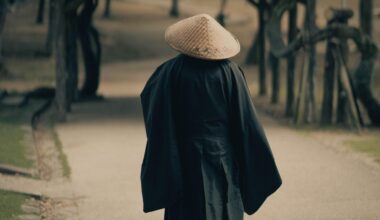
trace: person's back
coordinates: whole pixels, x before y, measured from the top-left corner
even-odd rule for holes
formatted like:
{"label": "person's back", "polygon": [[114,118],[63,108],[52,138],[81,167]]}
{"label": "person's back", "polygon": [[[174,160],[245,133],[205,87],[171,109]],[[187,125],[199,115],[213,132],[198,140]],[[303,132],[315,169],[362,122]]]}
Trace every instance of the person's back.
{"label": "person's back", "polygon": [[240,43],[209,15],[201,14],[180,21],[167,29],[165,37],[170,46],[182,53],[159,66],[147,82],[141,94],[141,98],[147,135],[147,144],[141,171],[141,177],[144,211],[148,212],[163,208],[165,209],[165,220],[242,220],[244,212],[251,214],[255,213],[263,203],[265,199],[280,187],[281,181],[273,156],[263,130],[257,118],[244,75],[240,67],[227,59],[240,52]]}
{"label": "person's back", "polygon": [[238,186],[238,171],[234,160],[232,139],[230,130],[231,126],[230,109],[231,85],[230,72],[226,72],[229,60],[207,61],[180,55],[177,62],[181,63],[180,68],[176,69],[175,86],[172,92],[175,100],[174,110],[176,117],[177,133],[179,141],[184,181],[184,190],[183,199],[172,207],[168,207],[166,211],[166,219],[180,219],[187,220],[199,219],[238,220],[243,218],[243,207]]}
{"label": "person's back", "polygon": [[223,67],[227,65],[228,60],[216,61],[206,61],[182,55],[178,58],[182,61],[182,68],[178,69],[175,92],[176,102],[176,107],[178,118],[178,122],[180,130],[184,136],[191,137],[201,136],[218,137],[224,137],[228,136],[229,110],[229,103],[230,91],[227,91],[229,87],[225,72]]}

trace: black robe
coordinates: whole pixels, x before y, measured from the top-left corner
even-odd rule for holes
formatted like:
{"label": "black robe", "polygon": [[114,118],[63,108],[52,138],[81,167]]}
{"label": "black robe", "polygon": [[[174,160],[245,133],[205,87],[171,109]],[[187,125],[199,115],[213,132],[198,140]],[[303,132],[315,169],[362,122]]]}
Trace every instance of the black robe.
{"label": "black robe", "polygon": [[254,214],[269,195],[276,191],[281,184],[281,179],[268,143],[263,130],[257,118],[244,75],[241,69],[234,63],[228,60],[214,61],[204,61],[183,55],[179,55],[158,67],[146,84],[141,94],[141,99],[147,135],[147,144],[141,171],[141,180],[144,205],[144,213],[165,208],[165,220],[238,220],[243,219],[243,210],[248,214]]}

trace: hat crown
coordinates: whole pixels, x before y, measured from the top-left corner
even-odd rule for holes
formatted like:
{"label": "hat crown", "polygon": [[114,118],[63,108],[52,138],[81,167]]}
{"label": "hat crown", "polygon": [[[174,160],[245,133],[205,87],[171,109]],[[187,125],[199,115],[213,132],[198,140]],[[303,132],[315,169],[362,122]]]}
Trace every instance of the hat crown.
{"label": "hat crown", "polygon": [[175,49],[185,54],[199,58],[215,60],[228,58],[234,56],[240,51],[240,45],[234,36],[225,29],[213,18],[207,14],[201,14],[180,21],[174,24],[167,29],[165,36],[166,41]]}

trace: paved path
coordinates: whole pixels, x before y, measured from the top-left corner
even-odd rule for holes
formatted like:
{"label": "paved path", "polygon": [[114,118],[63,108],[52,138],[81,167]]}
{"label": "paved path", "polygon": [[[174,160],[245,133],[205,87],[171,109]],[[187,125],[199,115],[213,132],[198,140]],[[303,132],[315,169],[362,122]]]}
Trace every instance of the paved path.
{"label": "paved path", "polygon": [[2,190],[6,190],[18,192],[26,193],[37,196],[44,196],[52,198],[69,198],[73,197],[72,192],[71,186],[69,182],[63,178],[50,181],[45,181],[26,177],[5,175],[0,174],[0,185]]}
{"label": "paved path", "polygon": [[[107,65],[103,69],[104,75],[100,92],[108,98],[104,102],[98,102],[80,103],[75,105],[67,123],[58,126],[59,136],[63,143],[72,171],[72,187],[76,196],[79,200],[79,211],[81,220],[108,219],[141,220],[157,220],[162,219],[162,211],[146,214],[142,213],[142,204],[140,192],[139,173],[145,145],[145,136],[138,94],[147,78],[154,69],[162,60],[145,61]],[[380,219],[380,171],[350,156],[350,152],[341,152],[320,143],[311,137],[284,127],[261,114],[261,118],[273,149],[284,183],[280,190],[267,201],[257,214],[246,218],[248,220],[266,220],[279,219],[283,220],[340,219],[344,220],[351,219],[365,220]]]}

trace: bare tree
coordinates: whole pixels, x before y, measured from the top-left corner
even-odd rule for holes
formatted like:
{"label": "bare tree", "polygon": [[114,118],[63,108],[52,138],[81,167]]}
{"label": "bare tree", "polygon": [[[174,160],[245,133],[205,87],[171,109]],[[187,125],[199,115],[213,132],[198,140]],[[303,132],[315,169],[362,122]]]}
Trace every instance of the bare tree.
{"label": "bare tree", "polygon": [[371,88],[371,81],[374,67],[374,63],[378,52],[378,48],[371,38],[364,34],[360,29],[344,24],[338,24],[330,25],[322,29],[315,32],[307,37],[300,35],[286,47],[282,38],[277,34],[280,27],[280,19],[284,12],[294,6],[296,1],[283,0],[280,5],[276,6],[276,13],[274,13],[268,24],[268,33],[271,44],[271,50],[273,54],[279,57],[285,56],[306,46],[307,44],[314,43],[325,40],[329,38],[350,39],[355,43],[361,55],[359,64],[353,75],[353,84],[356,92],[356,97],[360,100],[367,111],[369,117],[373,125],[380,126],[380,104],[374,95]]}
{"label": "bare tree", "polygon": [[259,49],[258,41],[259,37],[257,32],[254,36],[253,40],[247,54],[245,61],[246,64],[257,64],[259,58],[258,53],[259,55],[258,50],[259,52],[258,47]]}
{"label": "bare tree", "polygon": [[[332,124],[333,120],[334,92],[335,83],[335,79],[337,79],[337,69],[340,69],[342,64],[335,60],[334,51],[337,49],[334,47],[339,47],[339,49],[343,55],[344,62],[347,63],[348,45],[346,39],[340,39],[338,46],[336,40],[335,39],[328,38],[327,43],[325,61],[325,67],[323,89],[322,111],[321,114],[321,125],[328,125]],[[335,9],[331,8],[327,14],[328,26],[335,24],[348,24],[348,19],[353,16],[353,11],[348,9]],[[347,96],[346,96],[342,83],[338,80],[338,97],[337,118],[337,122],[340,123],[347,122],[346,107],[347,109],[346,102]]]}
{"label": "bare tree", "polygon": [[[254,36],[252,43],[248,51],[245,61],[246,64],[257,64],[259,59],[259,32],[257,32]],[[258,13],[260,13],[258,0],[247,0],[249,3],[257,9]]]}
{"label": "bare tree", "polygon": [[269,55],[269,60],[272,73],[272,90],[271,99],[271,103],[274,104],[278,103],[279,99],[280,84],[279,65],[279,58],[275,57],[271,52]]}
{"label": "bare tree", "polygon": [[56,40],[57,34],[59,31],[56,29],[59,27],[58,22],[58,15],[60,14],[59,9],[59,4],[58,0],[49,0],[49,10],[48,29],[47,36],[45,46],[45,54],[50,57],[54,52],[55,47],[54,45]]}
{"label": "bare tree", "polygon": [[79,38],[81,45],[85,70],[85,79],[84,84],[80,92],[81,97],[95,97],[100,81],[100,74],[101,52],[101,47],[98,33],[96,29],[93,25],[93,15],[98,5],[98,0],[84,0],[84,5],[82,10],[79,14],[78,22],[79,28]]}
{"label": "bare tree", "polygon": [[263,95],[262,96],[267,94],[266,79],[266,47],[265,42],[266,44],[265,37],[265,29],[266,23],[265,18],[266,4],[265,0],[259,0],[258,6],[259,14],[259,29],[258,33],[259,55],[259,95]]}
{"label": "bare tree", "polygon": [[178,0],[172,0],[171,8],[169,14],[172,17],[179,17],[179,9]]}
{"label": "bare tree", "polygon": [[[296,53],[294,52],[287,57],[287,93],[286,106],[285,115],[288,116],[292,116],[294,111],[294,85],[296,61]],[[292,42],[296,39],[297,33],[297,5],[295,5],[289,10],[289,14],[288,35],[288,43]]]}
{"label": "bare tree", "polygon": [[8,11],[8,1],[4,0],[0,0],[0,76],[3,72],[4,74],[6,71],[3,60],[2,53],[2,48],[3,32],[6,20],[6,16]]}
{"label": "bare tree", "polygon": [[77,85],[78,68],[77,49],[77,10],[81,3],[81,0],[72,1],[64,0],[54,0],[58,10],[55,18],[57,26],[55,30],[56,32],[55,48],[56,54],[56,82],[55,103],[57,111],[57,119],[60,121],[66,121],[66,112],[71,110],[71,104],[73,101],[75,96]]}
{"label": "bare tree", "polygon": [[57,10],[56,19],[57,19],[56,34],[57,37],[54,45],[56,53],[55,60],[56,58],[56,83],[55,104],[57,112],[56,116],[58,121],[66,121],[66,114],[69,103],[68,102],[67,90],[68,76],[68,72],[66,64],[66,57],[65,34],[65,17],[64,10],[65,0],[53,0],[59,10]]}
{"label": "bare tree", "polygon": [[39,0],[38,8],[37,12],[36,23],[38,24],[42,24],[44,21],[44,16],[45,4],[45,0]]}
{"label": "bare tree", "polygon": [[[267,54],[266,49],[266,28],[267,18],[271,15],[273,7],[277,4],[278,0],[266,1],[268,0],[249,0],[247,1],[257,8],[259,15],[259,29],[249,50],[246,59],[246,63],[256,63],[258,60],[259,68],[259,95],[267,95],[266,74],[266,67],[267,63],[266,58]],[[277,103],[279,95],[279,85],[280,87],[279,78],[279,61],[277,57],[269,54],[269,60],[271,65],[272,77],[272,103]]]}
{"label": "bare tree", "polygon": [[68,75],[67,80],[67,99],[69,104],[67,106],[67,111],[71,111],[71,103],[77,99],[78,95],[78,47],[77,43],[78,33],[78,16],[77,11],[79,6],[83,4],[83,0],[77,0],[75,1],[71,1],[66,4],[65,11],[65,47],[66,53],[65,62],[67,70]]}
{"label": "bare tree", "polygon": [[219,23],[223,26],[225,26],[225,13],[224,13],[227,2],[227,0],[221,0],[221,4],[219,12],[216,18]]}
{"label": "bare tree", "polygon": [[[272,90],[271,103],[275,104],[278,103],[279,99],[280,85],[280,76],[279,71],[280,59],[275,56],[271,53],[269,53],[269,58],[272,75]],[[270,5],[268,9],[267,8],[268,14],[271,14],[273,9],[278,1],[279,0],[272,0]]]}
{"label": "bare tree", "polygon": [[[99,85],[100,69],[100,45],[98,33],[92,25],[93,14],[98,4],[98,0],[54,0],[54,4],[57,8],[57,12],[55,17],[57,26],[54,30],[56,31],[55,49],[56,59],[56,96],[55,101],[57,108],[57,118],[62,121],[65,120],[66,112],[70,110],[71,103],[77,98],[78,77],[78,68],[77,39],[80,39],[85,69],[85,81],[83,87],[80,92],[81,97],[92,97],[96,96],[96,92]],[[78,15],[78,8],[82,9]]]}
{"label": "bare tree", "polygon": [[360,16],[359,14],[360,22],[360,27],[363,32],[364,33],[370,37],[372,37],[373,27],[373,0],[360,0],[359,7]]}
{"label": "bare tree", "polygon": [[103,16],[105,18],[109,18],[111,15],[111,0],[106,0],[105,5]]}
{"label": "bare tree", "polygon": [[[314,122],[316,119],[316,114],[315,91],[315,83],[316,61],[316,47],[315,43],[311,42],[307,45],[307,49],[309,54],[309,64],[307,80],[307,95],[305,107],[305,120],[308,122]],[[309,36],[313,34],[316,30],[316,0],[308,0],[306,4],[306,8],[305,27],[306,35]]]}

